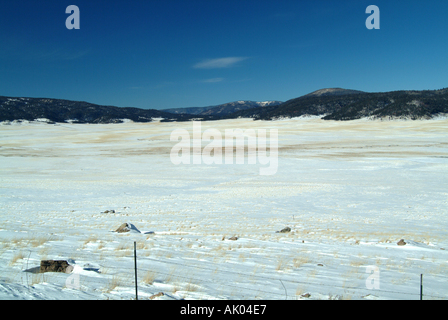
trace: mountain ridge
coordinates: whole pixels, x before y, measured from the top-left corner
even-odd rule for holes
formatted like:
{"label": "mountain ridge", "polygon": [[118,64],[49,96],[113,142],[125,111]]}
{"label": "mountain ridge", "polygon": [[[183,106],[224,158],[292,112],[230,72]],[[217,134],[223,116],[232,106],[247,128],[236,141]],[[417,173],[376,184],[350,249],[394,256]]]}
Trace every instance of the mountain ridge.
{"label": "mountain ridge", "polygon": [[337,120],[344,121],[370,117],[375,119],[392,118],[423,119],[428,119],[441,114],[448,114],[448,88],[436,90],[424,90],[420,91],[412,90],[407,90],[373,93],[361,92],[346,94],[311,96],[307,95],[292,99],[276,107],[270,108],[258,108],[240,112],[236,112],[230,116],[233,118],[246,117],[258,120],[274,120],[280,118],[290,118],[308,115],[317,116],[322,116],[322,120]]}
{"label": "mountain ridge", "polygon": [[357,90],[338,88],[323,88],[325,89],[320,89],[305,95],[301,97],[303,98],[307,97],[328,96],[336,96],[352,94],[358,94],[365,93],[367,92]]}
{"label": "mountain ridge", "polygon": [[143,109],[128,107],[104,106],[86,102],[61,99],[13,97],[0,96],[0,121],[4,121],[25,120],[32,121],[36,119],[47,119],[51,122],[97,123],[122,123],[124,118],[137,122],[151,122],[155,118],[163,118],[167,121],[183,121],[192,119],[192,115],[176,115],[158,110],[152,109]]}
{"label": "mountain ridge", "polygon": [[62,99],[11,97],[0,96],[0,121],[47,119],[51,122],[98,123],[120,123],[127,119],[137,122],[149,122],[157,118],[165,122],[170,121],[213,120],[243,118],[251,118],[255,120],[273,120],[281,118],[292,118],[306,115],[321,116],[323,120],[337,120],[344,121],[370,117],[376,119],[390,118],[429,119],[440,114],[448,114],[448,88],[436,90],[407,90],[372,93],[339,88],[329,88],[318,90],[306,95],[295,98],[282,103],[278,101],[266,102],[258,102],[242,100],[216,106],[205,107],[193,114],[181,113],[171,113],[164,110],[134,108],[130,107],[103,106],[81,101],[66,100]]}
{"label": "mountain ridge", "polygon": [[206,115],[227,115],[237,111],[249,109],[258,107],[262,107],[274,105],[278,105],[284,102],[279,101],[264,101],[260,102],[248,100],[241,100],[218,105],[205,107],[180,108],[176,108],[164,109],[163,111],[172,113],[177,114],[183,114]]}

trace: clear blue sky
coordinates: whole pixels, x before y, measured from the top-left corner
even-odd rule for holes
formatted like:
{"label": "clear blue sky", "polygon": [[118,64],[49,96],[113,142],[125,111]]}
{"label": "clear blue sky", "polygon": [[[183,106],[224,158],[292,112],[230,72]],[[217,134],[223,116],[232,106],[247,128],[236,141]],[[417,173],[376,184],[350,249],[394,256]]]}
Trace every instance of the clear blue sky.
{"label": "clear blue sky", "polygon": [[[448,86],[448,1],[356,0],[292,0],[133,0],[129,1],[77,0],[13,0],[2,0],[0,6],[0,96],[44,97],[86,101],[104,105],[127,106],[158,109],[215,105],[238,100],[288,100],[322,88],[337,87],[375,92],[410,89],[439,89]],[[380,8],[380,30],[368,30],[365,25],[367,6],[374,4]],[[64,12],[68,5],[77,5],[80,10],[80,30],[68,30],[64,24],[69,15]]]}

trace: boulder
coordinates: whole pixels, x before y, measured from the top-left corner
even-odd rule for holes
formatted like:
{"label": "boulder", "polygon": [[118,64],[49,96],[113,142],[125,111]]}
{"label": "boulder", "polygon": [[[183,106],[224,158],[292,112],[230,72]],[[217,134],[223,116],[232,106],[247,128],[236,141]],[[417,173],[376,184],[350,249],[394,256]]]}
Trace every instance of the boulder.
{"label": "boulder", "polygon": [[131,227],[128,223],[124,223],[115,231],[118,233],[123,233],[130,232],[131,228]]}
{"label": "boulder", "polygon": [[398,246],[402,246],[406,245],[406,241],[405,243],[404,239],[401,239],[397,244]]}
{"label": "boulder", "polygon": [[287,227],[279,231],[276,232],[278,233],[287,233],[291,232],[291,228]]}
{"label": "boulder", "polygon": [[[130,223],[124,223],[114,232],[121,233],[131,232],[136,233],[141,233],[141,231],[134,225]],[[150,232],[145,232],[145,234],[148,233],[152,233]]]}
{"label": "boulder", "polygon": [[73,270],[73,266],[70,265],[67,261],[63,260],[42,260],[40,266],[40,273],[49,272],[56,272],[71,273]]}

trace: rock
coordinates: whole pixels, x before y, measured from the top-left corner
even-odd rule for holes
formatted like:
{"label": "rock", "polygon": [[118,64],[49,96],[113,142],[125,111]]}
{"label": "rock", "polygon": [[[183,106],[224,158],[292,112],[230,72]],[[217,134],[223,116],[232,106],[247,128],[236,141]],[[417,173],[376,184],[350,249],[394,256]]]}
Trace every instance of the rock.
{"label": "rock", "polygon": [[402,246],[406,245],[406,243],[402,238],[397,244],[398,246]]}
{"label": "rock", "polygon": [[131,228],[131,227],[128,223],[124,223],[115,231],[118,233],[123,233],[130,232]]}
{"label": "rock", "polygon": [[90,271],[98,273],[101,273],[100,268],[97,266],[93,265],[89,263],[87,263],[82,266],[82,269],[86,271]]}
{"label": "rock", "polygon": [[67,267],[65,271],[65,273],[69,273],[73,272],[74,268],[74,266],[71,265],[67,266]]}
{"label": "rock", "polygon": [[164,293],[163,292],[159,292],[159,293],[153,295],[148,298],[152,300],[154,299],[161,296],[164,296]]}
{"label": "rock", "polygon": [[287,227],[279,231],[276,232],[278,233],[287,233],[291,232],[291,228]]}
{"label": "rock", "polygon": [[73,266],[69,265],[68,261],[62,260],[42,260],[41,263],[40,267],[40,271],[41,273],[48,272],[56,272],[71,273],[73,270]]}
{"label": "rock", "polygon": [[[136,233],[141,233],[141,231],[134,225],[130,223],[124,223],[114,232],[121,233],[131,232]],[[153,233],[151,232],[145,232],[145,234],[149,233]]]}

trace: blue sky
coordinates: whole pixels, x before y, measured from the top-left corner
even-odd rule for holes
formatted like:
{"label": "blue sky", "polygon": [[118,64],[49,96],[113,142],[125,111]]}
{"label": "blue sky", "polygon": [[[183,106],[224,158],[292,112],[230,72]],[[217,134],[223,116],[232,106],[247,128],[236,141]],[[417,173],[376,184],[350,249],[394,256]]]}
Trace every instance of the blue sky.
{"label": "blue sky", "polygon": [[[448,86],[448,0],[417,1],[335,0],[294,1],[284,0],[200,0],[134,0],[130,1],[76,0],[26,0],[5,0],[0,3],[0,96],[43,97],[86,101],[97,104],[156,109],[207,106],[239,100],[288,100],[322,88],[337,87],[374,92],[378,91],[439,89]],[[365,13],[367,6],[374,4],[380,8],[380,30],[368,30],[364,24],[369,15]],[[80,10],[80,30],[68,30],[64,24],[69,15],[65,13],[68,5],[77,5]]]}

